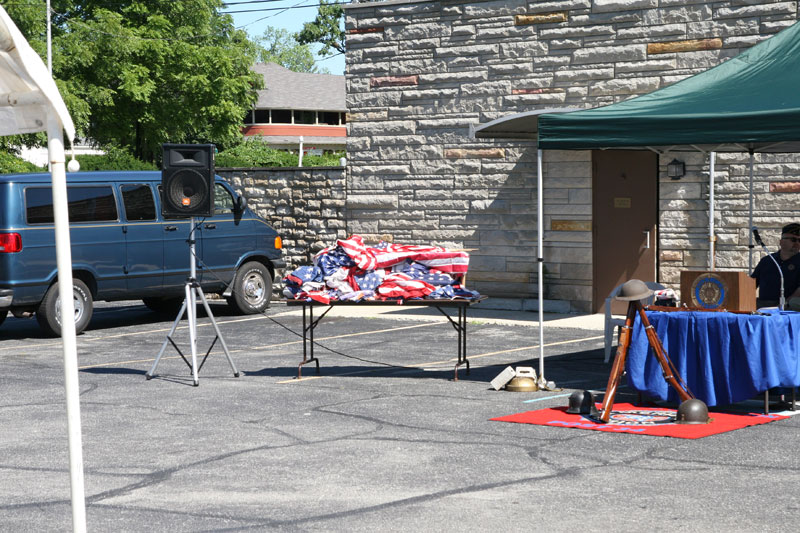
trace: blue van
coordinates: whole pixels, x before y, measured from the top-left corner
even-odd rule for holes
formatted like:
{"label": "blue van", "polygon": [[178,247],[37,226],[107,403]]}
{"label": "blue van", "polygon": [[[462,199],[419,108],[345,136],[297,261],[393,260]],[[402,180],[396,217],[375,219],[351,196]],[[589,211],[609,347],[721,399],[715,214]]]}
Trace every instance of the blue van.
{"label": "blue van", "polygon": [[[67,184],[74,283],[76,332],[81,332],[89,325],[94,301],[142,299],[146,306],[156,311],[177,313],[184,298],[184,288],[190,269],[190,219],[163,217],[161,211],[161,173],[157,171],[136,171],[67,173]],[[43,331],[55,335],[60,334],[52,192],[50,173],[0,175],[0,323],[11,313],[19,317],[34,313]],[[215,180],[213,217],[195,218],[197,279],[206,293],[219,293],[238,313],[249,314],[261,312],[269,306],[273,281],[283,267],[281,239],[273,228],[247,208],[245,200],[217,175]]]}

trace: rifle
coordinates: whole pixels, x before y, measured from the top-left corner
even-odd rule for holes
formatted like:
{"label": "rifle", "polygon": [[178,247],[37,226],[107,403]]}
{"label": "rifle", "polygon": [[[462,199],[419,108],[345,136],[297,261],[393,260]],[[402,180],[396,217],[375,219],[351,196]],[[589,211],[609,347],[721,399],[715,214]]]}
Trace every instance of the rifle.
{"label": "rifle", "polygon": [[[695,397],[685,389],[678,380],[683,381],[665,351],[653,327],[650,322],[640,301],[630,301],[628,308],[625,323],[620,334],[618,346],[603,401],[600,421],[608,423],[617,389],[625,368],[625,362],[631,341],[633,325],[637,314],[639,315],[643,325],[650,345],[662,369],[663,375],[668,384],[674,388],[682,401]],[[651,309],[663,306],[648,306]],[[678,308],[664,308],[672,310],[678,310]]]}

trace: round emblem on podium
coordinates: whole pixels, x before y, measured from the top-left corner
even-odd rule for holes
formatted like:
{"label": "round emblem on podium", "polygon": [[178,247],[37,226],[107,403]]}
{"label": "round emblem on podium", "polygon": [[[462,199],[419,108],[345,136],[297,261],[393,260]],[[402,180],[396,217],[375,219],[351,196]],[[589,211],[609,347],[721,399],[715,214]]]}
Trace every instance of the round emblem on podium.
{"label": "round emblem on podium", "polygon": [[691,289],[691,297],[693,306],[702,307],[708,309],[715,309],[721,307],[725,300],[728,290],[727,285],[723,279],[712,273],[705,273],[697,277],[693,283]]}

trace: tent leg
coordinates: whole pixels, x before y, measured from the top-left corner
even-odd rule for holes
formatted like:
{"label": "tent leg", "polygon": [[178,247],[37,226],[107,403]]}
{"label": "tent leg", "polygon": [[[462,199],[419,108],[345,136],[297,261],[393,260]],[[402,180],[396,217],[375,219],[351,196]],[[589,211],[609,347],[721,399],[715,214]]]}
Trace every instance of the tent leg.
{"label": "tent leg", "polygon": [[63,348],[65,385],[67,412],[73,531],[78,532],[86,532],[85,501],[78,372],[74,310],[73,283],[65,168],[65,158],[62,125],[53,112],[48,115],[47,127],[48,139],[48,153],[51,166],[57,265],[61,316],[61,332]]}
{"label": "tent leg", "polygon": [[[753,193],[754,171],[754,153],[752,149],[750,149],[749,154],[749,221],[748,228],[753,228],[753,218],[754,200]],[[749,272],[753,272],[753,258],[754,248],[752,231],[748,231],[749,235],[749,259],[748,268]]]}
{"label": "tent leg", "polygon": [[538,311],[539,333],[539,385],[546,385],[547,382],[544,376],[544,338],[543,315],[543,232],[543,189],[542,150],[538,148],[537,153],[537,236],[538,240],[537,251],[538,281]]}

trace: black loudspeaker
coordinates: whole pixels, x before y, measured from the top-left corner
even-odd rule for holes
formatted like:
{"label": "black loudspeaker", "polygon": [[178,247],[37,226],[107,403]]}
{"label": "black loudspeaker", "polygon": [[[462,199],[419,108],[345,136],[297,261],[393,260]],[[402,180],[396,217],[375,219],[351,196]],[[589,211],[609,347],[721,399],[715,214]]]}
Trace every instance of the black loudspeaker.
{"label": "black loudspeaker", "polygon": [[162,215],[166,217],[207,217],[213,215],[214,203],[214,187],[215,173],[214,156],[215,146],[211,144],[163,144],[162,189]]}

